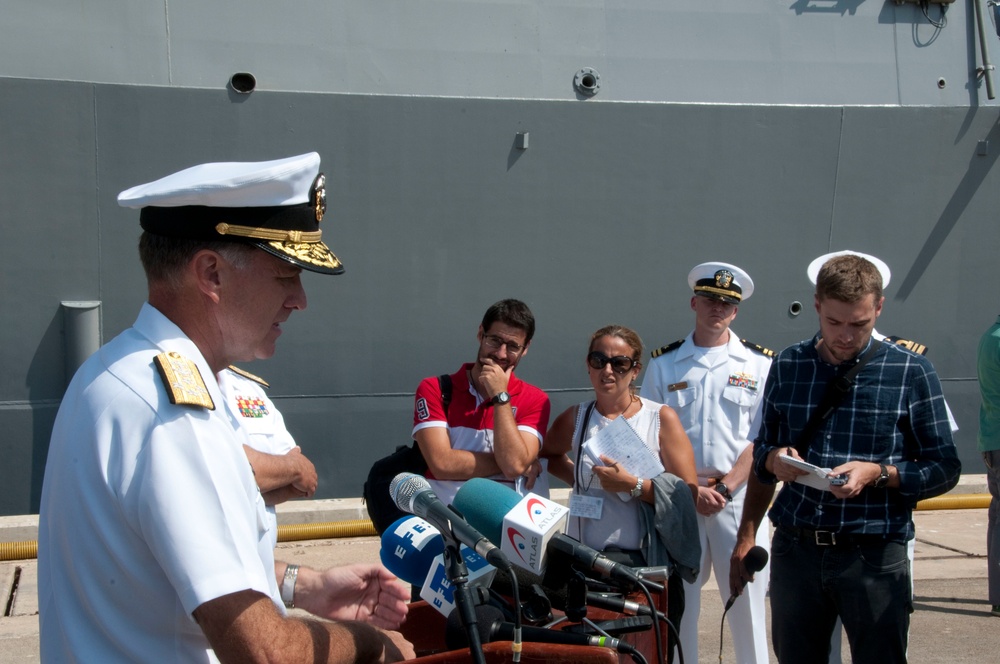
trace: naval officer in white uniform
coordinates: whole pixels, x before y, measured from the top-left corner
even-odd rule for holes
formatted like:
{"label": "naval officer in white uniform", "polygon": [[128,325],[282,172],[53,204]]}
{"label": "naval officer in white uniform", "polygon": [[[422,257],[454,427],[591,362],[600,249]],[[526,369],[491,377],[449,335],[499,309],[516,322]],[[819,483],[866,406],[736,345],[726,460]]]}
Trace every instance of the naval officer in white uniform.
{"label": "naval officer in white uniform", "polygon": [[[284,563],[275,563],[266,528],[266,511],[245,451],[247,432],[227,409],[215,376],[231,363],[273,356],[283,321],[307,303],[300,276],[303,269],[336,275],[342,266],[321,238],[326,194],[318,154],[314,153],[274,161],[202,164],[119,194],[120,205],[142,208],[139,251],[148,282],[148,298],[133,326],[94,353],[73,377],[56,417],[44,476],[39,519],[38,583],[42,662],[391,661],[414,653],[399,633],[382,631],[372,625],[397,627],[406,615],[405,587],[375,566],[349,566],[333,577],[310,570],[288,580]],[[284,604],[291,603],[342,623],[288,618]]]}
{"label": "naval officer in white uniform", "polygon": [[[756,419],[774,352],[740,338],[730,327],[741,303],[752,295],[754,286],[750,276],[737,266],[712,261],[698,265],[688,275],[688,284],[693,290],[690,305],[695,314],[695,327],[686,338],[654,351],[641,390],[641,396],[669,405],[677,412],[694,448],[699,484],[697,506],[702,555],[698,581],[687,588],[685,614],[679,629],[685,661],[702,661],[698,654],[698,619],[702,586],[713,569],[723,603],[729,596],[729,567],[745,496],[744,488],[751,468],[752,441],[756,434]],[[737,663],[765,663],[769,660],[765,619],[765,601],[769,567],[764,568],[728,613]],[[756,545],[769,549],[767,528],[760,531]]]}

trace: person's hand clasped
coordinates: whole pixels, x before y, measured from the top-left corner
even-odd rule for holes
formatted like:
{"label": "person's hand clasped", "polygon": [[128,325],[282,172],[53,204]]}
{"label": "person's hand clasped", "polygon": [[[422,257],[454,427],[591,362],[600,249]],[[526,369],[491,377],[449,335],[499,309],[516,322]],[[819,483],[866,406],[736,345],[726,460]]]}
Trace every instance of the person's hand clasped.
{"label": "person's hand clasped", "polygon": [[302,452],[300,447],[296,446],[285,455],[287,460],[294,464],[296,470],[297,478],[291,485],[299,492],[300,496],[308,498],[313,496],[318,486],[318,475],[314,465]]}
{"label": "person's hand clasped", "polygon": [[543,468],[540,460],[535,459],[529,466],[524,475],[526,479],[525,486],[529,490],[533,488],[538,478],[543,471]]}
{"label": "person's hand clasped", "polygon": [[725,497],[713,488],[710,487],[698,486],[698,496],[696,504],[696,511],[703,516],[711,516],[720,512],[726,506],[727,502]]}

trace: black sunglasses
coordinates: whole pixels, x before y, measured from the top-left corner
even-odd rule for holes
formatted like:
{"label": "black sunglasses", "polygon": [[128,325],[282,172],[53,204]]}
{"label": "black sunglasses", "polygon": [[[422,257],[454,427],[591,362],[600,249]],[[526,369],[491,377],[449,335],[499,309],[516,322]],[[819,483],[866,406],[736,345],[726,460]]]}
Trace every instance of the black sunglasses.
{"label": "black sunglasses", "polygon": [[637,362],[631,358],[626,356],[621,356],[609,357],[598,351],[591,351],[587,357],[587,362],[589,366],[595,370],[601,370],[606,365],[610,363],[613,371],[618,374],[625,374],[635,367]]}

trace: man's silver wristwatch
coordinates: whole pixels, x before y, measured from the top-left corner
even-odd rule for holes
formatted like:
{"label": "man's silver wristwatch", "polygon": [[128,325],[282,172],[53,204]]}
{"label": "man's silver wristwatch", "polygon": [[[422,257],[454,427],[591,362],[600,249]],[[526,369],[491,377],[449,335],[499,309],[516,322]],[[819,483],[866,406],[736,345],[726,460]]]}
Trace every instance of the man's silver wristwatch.
{"label": "man's silver wristwatch", "polygon": [[493,405],[503,405],[509,403],[511,399],[509,393],[505,391],[501,391],[493,397],[489,402]]}
{"label": "man's silver wristwatch", "polygon": [[633,499],[641,497],[644,483],[644,479],[638,476],[637,480],[636,485],[631,489],[630,494]]}
{"label": "man's silver wristwatch", "polygon": [[299,565],[291,564],[287,564],[280,590],[281,598],[286,608],[294,608],[294,593],[299,567]]}

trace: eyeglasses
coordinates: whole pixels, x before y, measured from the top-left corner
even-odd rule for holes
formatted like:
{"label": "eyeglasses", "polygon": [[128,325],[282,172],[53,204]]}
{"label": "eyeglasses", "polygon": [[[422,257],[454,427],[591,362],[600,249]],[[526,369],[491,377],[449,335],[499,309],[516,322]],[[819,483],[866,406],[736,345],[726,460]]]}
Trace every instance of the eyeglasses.
{"label": "eyeglasses", "polygon": [[513,342],[504,339],[495,335],[484,335],[484,341],[489,348],[498,349],[502,346],[506,346],[507,352],[514,355],[518,355],[523,351],[525,347]]}
{"label": "eyeglasses", "polygon": [[609,357],[598,351],[591,351],[587,357],[587,362],[590,367],[595,370],[602,370],[604,366],[610,363],[613,371],[618,374],[625,374],[631,370],[637,365],[637,361],[627,356],[621,356]]}

